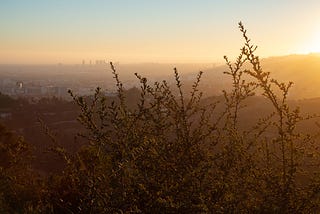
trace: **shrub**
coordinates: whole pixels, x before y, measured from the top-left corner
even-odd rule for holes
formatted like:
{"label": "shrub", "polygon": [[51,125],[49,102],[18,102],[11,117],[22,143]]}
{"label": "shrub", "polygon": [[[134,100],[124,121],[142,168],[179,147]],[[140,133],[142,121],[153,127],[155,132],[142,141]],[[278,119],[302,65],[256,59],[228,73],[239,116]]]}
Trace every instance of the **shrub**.
{"label": "shrub", "polygon": [[[89,142],[78,153],[71,155],[58,145],[54,149],[66,162],[66,167],[61,174],[52,176],[46,181],[45,198],[32,207],[41,211],[57,213],[191,213],[284,213],[317,212],[319,208],[319,178],[317,168],[319,161],[314,147],[317,139],[306,133],[300,133],[296,127],[302,121],[313,118],[313,116],[302,116],[298,108],[292,108],[288,103],[287,99],[292,83],[283,83],[271,78],[271,74],[263,70],[259,59],[255,54],[256,46],[252,45],[243,24],[239,22],[239,28],[244,39],[244,45],[234,64],[225,57],[228,69],[225,73],[232,81],[232,90],[223,91],[223,96],[210,100],[203,98],[199,88],[202,72],[198,74],[190,92],[184,93],[178,70],[174,69],[175,86],[170,86],[166,81],[151,83],[139,74],[135,74],[140,83],[139,100],[135,108],[128,104],[127,95],[115,67],[110,63],[118,91],[116,100],[109,100],[98,87],[94,95],[86,98],[69,93],[82,111],[78,118],[87,131],[81,134]],[[253,124],[241,125],[241,114],[248,100],[258,96],[263,97],[263,101],[269,102],[273,109]],[[0,206],[3,201],[0,194]]]}
{"label": "shrub", "polygon": [[22,213],[40,201],[40,192],[41,186],[35,173],[31,170],[30,166],[31,154],[30,145],[25,142],[23,138],[18,136],[12,132],[7,130],[3,125],[0,125],[0,213]]}
{"label": "shrub", "polygon": [[[243,25],[238,23],[245,42],[240,54],[235,63],[232,63],[225,57],[229,70],[225,74],[230,76],[233,86],[231,92],[223,91],[223,99],[218,99],[208,105],[202,100],[202,93],[198,91],[202,72],[199,72],[190,94],[183,93],[179,72],[174,68],[174,74],[177,90],[171,88],[166,81],[150,84],[145,77],[135,74],[141,85],[139,102],[136,108],[129,108],[126,102],[125,91],[115,68],[111,62],[111,67],[118,90],[118,101],[108,105],[107,99],[98,87],[91,101],[70,93],[82,111],[79,120],[85,127],[88,132],[84,135],[90,143],[72,162],[71,173],[67,173],[69,181],[77,180],[76,188],[71,191],[73,200],[67,202],[75,212],[188,212],[194,213],[215,211],[220,212],[281,212],[286,213],[318,210],[318,193],[319,185],[317,175],[310,177],[311,170],[303,164],[309,161],[305,152],[311,150],[314,140],[311,136],[296,132],[296,125],[301,121],[312,117],[301,117],[298,107],[293,109],[288,105],[287,96],[292,83],[285,84],[271,78],[269,73],[263,71],[259,59],[255,54],[256,47],[251,44]],[[274,111],[264,118],[260,118],[249,130],[244,130],[239,124],[241,111],[246,100],[259,93],[272,104]]]}

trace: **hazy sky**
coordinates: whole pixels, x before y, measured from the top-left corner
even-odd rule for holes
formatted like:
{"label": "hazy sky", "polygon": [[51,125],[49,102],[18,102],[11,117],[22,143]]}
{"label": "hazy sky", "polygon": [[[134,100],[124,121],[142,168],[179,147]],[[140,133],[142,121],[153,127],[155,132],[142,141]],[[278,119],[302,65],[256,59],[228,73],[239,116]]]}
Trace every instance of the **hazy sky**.
{"label": "hazy sky", "polygon": [[224,54],[233,57],[238,53],[242,43],[242,39],[237,27],[238,21],[243,21],[252,39],[259,47],[259,54],[264,57],[274,55],[284,55],[294,53],[320,52],[320,0],[219,0],[74,0],[0,0],[0,64],[23,63],[81,63],[82,59],[88,60],[104,59],[123,62],[212,62],[221,61]]}

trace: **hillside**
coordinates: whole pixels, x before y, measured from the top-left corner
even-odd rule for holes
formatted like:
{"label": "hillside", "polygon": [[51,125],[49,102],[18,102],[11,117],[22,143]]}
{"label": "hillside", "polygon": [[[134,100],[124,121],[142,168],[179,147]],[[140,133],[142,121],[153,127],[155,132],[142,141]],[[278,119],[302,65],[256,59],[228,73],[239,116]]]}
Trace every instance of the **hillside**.
{"label": "hillside", "polygon": [[[293,55],[274,57],[266,58],[261,60],[261,64],[263,69],[267,72],[271,72],[271,77],[276,79],[280,81],[287,82],[291,81],[295,83],[289,94],[290,99],[300,99],[320,97],[320,92],[319,88],[320,84],[320,55],[316,54],[310,54],[308,55]],[[229,81],[227,76],[222,73],[227,70],[227,66],[218,66],[204,71],[203,81],[202,82],[203,88],[207,93],[212,95],[216,95],[220,93],[222,89],[230,88]],[[190,73],[187,77],[191,77]]]}

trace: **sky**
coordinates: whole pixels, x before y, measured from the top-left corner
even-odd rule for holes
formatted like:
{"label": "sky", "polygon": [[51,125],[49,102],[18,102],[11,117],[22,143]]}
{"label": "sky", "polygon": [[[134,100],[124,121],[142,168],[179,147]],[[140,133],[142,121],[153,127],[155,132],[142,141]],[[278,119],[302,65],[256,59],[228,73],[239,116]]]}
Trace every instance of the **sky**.
{"label": "sky", "polygon": [[320,52],[320,0],[314,0],[219,0],[91,0],[0,0],[0,64],[24,64],[79,63],[100,60],[114,61],[126,63],[155,62],[207,62],[211,63],[222,62],[224,54],[235,59],[243,42],[241,34],[238,29],[238,22],[242,21],[247,29],[249,36],[254,44],[258,45],[258,54],[263,57],[314,52]]}

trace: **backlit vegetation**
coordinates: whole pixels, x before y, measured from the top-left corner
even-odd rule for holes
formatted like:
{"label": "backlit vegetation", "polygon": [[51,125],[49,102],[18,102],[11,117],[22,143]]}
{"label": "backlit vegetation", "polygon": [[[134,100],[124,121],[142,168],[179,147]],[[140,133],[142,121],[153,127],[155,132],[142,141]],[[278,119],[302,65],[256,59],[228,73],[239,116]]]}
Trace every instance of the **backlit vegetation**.
{"label": "backlit vegetation", "polygon": [[[89,142],[78,152],[70,155],[61,145],[54,141],[53,151],[65,160],[66,166],[60,173],[41,179],[23,169],[11,170],[12,167],[21,166],[16,158],[23,154],[25,142],[15,140],[2,140],[0,150],[11,164],[0,164],[1,187],[0,198],[0,211],[6,212],[55,213],[209,213],[307,213],[319,211],[319,193],[320,189],[319,170],[319,159],[317,147],[317,135],[298,132],[297,127],[302,121],[313,119],[317,116],[301,115],[299,108],[290,107],[286,99],[293,83],[283,83],[271,78],[272,74],[264,71],[259,59],[255,54],[256,48],[251,42],[243,25],[239,22],[239,28],[244,39],[244,44],[238,57],[234,63],[225,57],[229,70],[224,73],[232,79],[232,90],[223,91],[223,96],[210,101],[202,98],[202,93],[198,89],[201,80],[202,72],[198,74],[190,92],[184,92],[178,70],[174,68],[175,88],[169,85],[166,81],[151,83],[139,74],[135,74],[141,86],[139,102],[133,107],[128,105],[128,95],[115,68],[111,62],[111,67],[118,91],[117,100],[110,103],[101,89],[97,88],[94,96],[87,98],[69,92],[81,110],[78,120],[84,126],[86,131],[80,134]],[[268,112],[253,124],[243,125],[241,114],[246,108],[247,101],[255,96],[261,96],[272,105],[274,111]],[[21,182],[21,174],[26,174],[29,182]],[[29,188],[31,181],[38,182],[37,188]],[[8,144],[19,145],[14,151]],[[0,136],[8,136],[6,131]]]}

